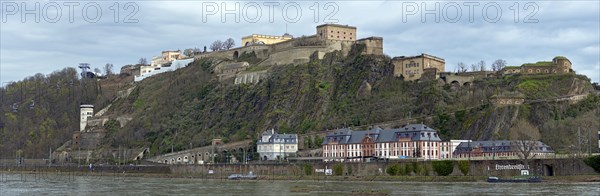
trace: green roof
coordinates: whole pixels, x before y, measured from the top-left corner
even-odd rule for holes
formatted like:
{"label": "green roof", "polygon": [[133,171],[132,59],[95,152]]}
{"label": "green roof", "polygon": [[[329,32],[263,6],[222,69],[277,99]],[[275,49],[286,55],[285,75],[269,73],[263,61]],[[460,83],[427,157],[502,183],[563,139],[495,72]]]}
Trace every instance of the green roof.
{"label": "green roof", "polygon": [[553,62],[549,61],[539,61],[535,63],[526,63],[521,66],[554,66],[555,64]]}
{"label": "green roof", "polygon": [[520,66],[505,66],[505,68],[510,68],[508,69],[513,68],[513,69],[516,68],[520,68]]}
{"label": "green roof", "polygon": [[566,57],[562,56],[556,56],[555,59],[568,59]]}

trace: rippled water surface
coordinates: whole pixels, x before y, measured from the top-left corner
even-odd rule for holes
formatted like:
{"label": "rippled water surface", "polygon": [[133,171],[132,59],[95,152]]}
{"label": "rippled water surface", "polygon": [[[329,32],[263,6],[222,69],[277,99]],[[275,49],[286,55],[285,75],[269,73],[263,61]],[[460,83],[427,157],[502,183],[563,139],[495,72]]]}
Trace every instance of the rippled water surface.
{"label": "rippled water surface", "polygon": [[366,193],[382,193],[392,195],[536,195],[600,195],[600,183],[548,183],[526,184],[491,184],[483,182],[467,183],[437,183],[399,182],[357,182],[323,181],[238,181],[190,179],[152,178],[105,176],[36,175],[26,174],[1,174],[0,179],[0,195],[353,195],[360,195]]}

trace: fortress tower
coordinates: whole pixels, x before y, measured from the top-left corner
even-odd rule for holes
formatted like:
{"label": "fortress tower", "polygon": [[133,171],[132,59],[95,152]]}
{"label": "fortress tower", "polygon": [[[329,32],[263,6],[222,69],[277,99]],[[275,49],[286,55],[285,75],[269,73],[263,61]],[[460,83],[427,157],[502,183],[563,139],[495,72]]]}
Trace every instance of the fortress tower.
{"label": "fortress tower", "polygon": [[356,41],[356,36],[357,28],[352,26],[345,25],[331,24],[324,24],[316,27],[317,33],[317,39],[320,40],[329,40],[350,41]]}
{"label": "fortress tower", "polygon": [[553,63],[557,66],[556,68],[559,74],[560,73],[569,73],[571,69],[572,65],[572,64],[568,58],[562,56],[558,56],[552,59]]}
{"label": "fortress tower", "polygon": [[80,105],[80,132],[82,132],[86,127],[88,118],[94,117],[93,116],[94,110],[94,106],[92,105]]}

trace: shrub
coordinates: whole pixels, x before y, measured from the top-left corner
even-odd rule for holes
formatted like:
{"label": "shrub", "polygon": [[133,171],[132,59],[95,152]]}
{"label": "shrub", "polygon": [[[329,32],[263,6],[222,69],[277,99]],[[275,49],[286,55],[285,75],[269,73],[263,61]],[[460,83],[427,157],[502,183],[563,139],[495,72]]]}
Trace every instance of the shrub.
{"label": "shrub", "polygon": [[106,130],[110,133],[118,131],[120,127],[121,126],[119,121],[116,120],[111,118],[106,122],[104,126]]}
{"label": "shrub", "polygon": [[600,173],[600,155],[595,155],[597,156],[592,156],[585,159],[584,160],[585,163],[589,166],[593,168],[596,172]]}
{"label": "shrub", "polygon": [[458,165],[460,170],[463,175],[467,175],[469,172],[470,166],[470,162],[466,160],[462,160],[458,162]]}
{"label": "shrub", "polygon": [[386,173],[391,176],[394,176],[399,174],[401,169],[400,165],[396,163],[397,164],[394,164],[390,166],[388,166],[387,170],[386,168]]}
{"label": "shrub", "polygon": [[303,169],[306,176],[311,175],[313,174],[313,170],[314,170],[312,165],[310,164],[304,164]]}
{"label": "shrub", "polygon": [[432,164],[433,169],[438,175],[443,176],[447,176],[452,173],[454,167],[454,163],[452,161],[448,160],[445,160],[441,161],[433,161]]}
{"label": "shrub", "polygon": [[428,164],[424,164],[422,170],[423,170],[423,174],[424,176],[428,176],[430,171],[430,166]]}
{"label": "shrub", "polygon": [[336,163],[333,167],[333,174],[339,176],[339,175],[343,175],[344,167],[345,166],[341,163]]}
{"label": "shrub", "polygon": [[416,162],[413,162],[412,164],[412,168],[415,175],[416,175],[420,174],[421,170],[421,169],[420,165]]}
{"label": "shrub", "polygon": [[353,171],[352,166],[349,165],[347,169],[347,175],[352,175]]}
{"label": "shrub", "polygon": [[406,164],[404,169],[405,173],[405,175],[410,175],[413,170],[412,165],[410,164]]}

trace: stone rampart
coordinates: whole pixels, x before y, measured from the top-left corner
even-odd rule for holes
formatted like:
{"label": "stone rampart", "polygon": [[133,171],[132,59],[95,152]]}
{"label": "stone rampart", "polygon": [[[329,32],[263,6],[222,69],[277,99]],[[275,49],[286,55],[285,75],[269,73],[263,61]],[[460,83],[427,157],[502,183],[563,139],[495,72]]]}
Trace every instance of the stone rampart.
{"label": "stone rampart", "polygon": [[[157,163],[170,164],[201,164],[206,163],[211,161],[212,146],[206,146],[170,153],[149,158],[148,161]],[[252,140],[243,140],[245,141],[234,142],[220,145],[216,145],[214,151],[215,153],[247,151],[256,147],[252,145]]]}

